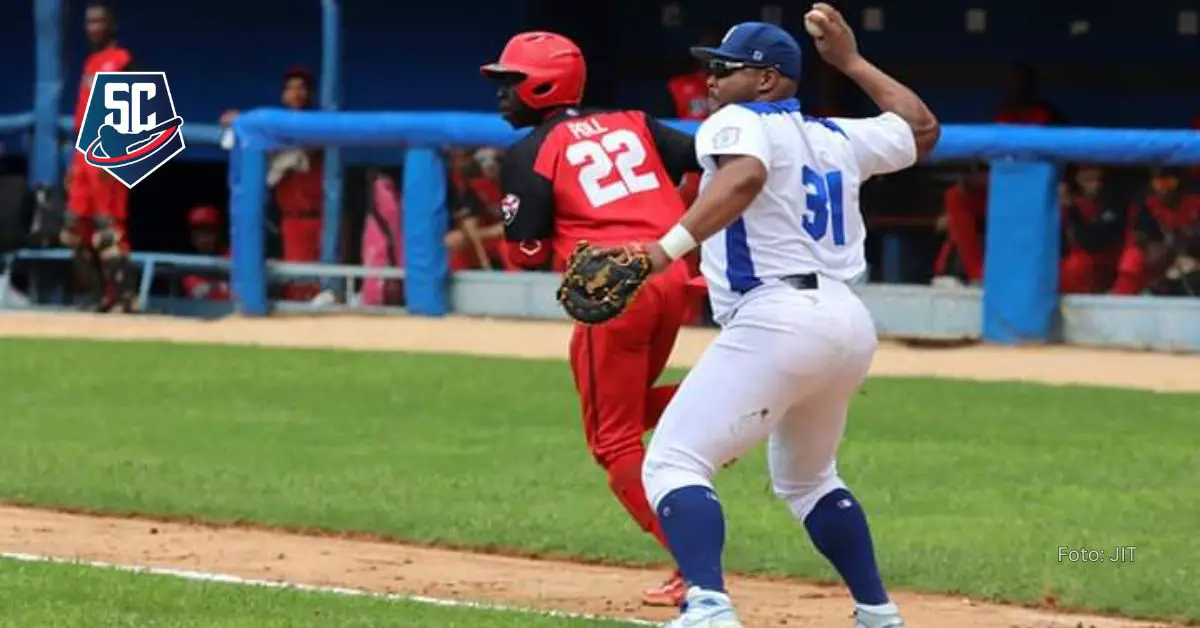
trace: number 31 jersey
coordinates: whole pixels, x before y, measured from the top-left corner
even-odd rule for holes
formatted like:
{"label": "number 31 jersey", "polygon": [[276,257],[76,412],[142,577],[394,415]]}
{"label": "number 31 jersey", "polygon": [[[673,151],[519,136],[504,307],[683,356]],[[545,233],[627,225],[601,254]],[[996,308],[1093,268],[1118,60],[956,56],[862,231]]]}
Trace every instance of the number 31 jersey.
{"label": "number 31 jersey", "polygon": [[697,131],[695,142],[698,159],[704,169],[700,189],[707,187],[718,167],[717,160],[722,157],[748,156],[761,162],[768,172],[764,188],[739,218],[702,244],[701,265],[717,322],[734,309],[741,297],[758,286],[792,274],[816,273],[847,282],[865,270],[865,225],[859,205],[859,186],[872,176],[893,172],[911,166],[917,159],[915,140],[911,128],[893,112],[865,119],[813,118],[802,115],[796,98],[777,101],[727,105],[710,116]]}
{"label": "number 31 jersey", "polygon": [[686,209],[676,186],[683,174],[700,171],[692,136],[668,127],[640,111],[600,111],[569,108],[556,113],[509,149],[500,175],[504,194],[501,204],[510,259],[521,267],[561,270],[579,240],[601,245],[659,238],[675,224]]}

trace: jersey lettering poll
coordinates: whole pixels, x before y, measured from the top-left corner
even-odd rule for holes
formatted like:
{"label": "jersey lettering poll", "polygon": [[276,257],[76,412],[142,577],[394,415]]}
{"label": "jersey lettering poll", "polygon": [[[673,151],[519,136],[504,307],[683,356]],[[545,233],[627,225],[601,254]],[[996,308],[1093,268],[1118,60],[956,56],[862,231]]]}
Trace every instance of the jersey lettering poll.
{"label": "jersey lettering poll", "polygon": [[516,246],[512,261],[525,268],[545,267],[548,262],[554,270],[562,270],[577,241],[586,240],[596,245],[638,238],[658,238],[683,214],[685,207],[675,186],[685,172],[697,169],[692,137],[669,128],[642,112],[568,109],[551,116],[509,150],[501,176],[505,195],[501,204],[505,219],[507,239]]}

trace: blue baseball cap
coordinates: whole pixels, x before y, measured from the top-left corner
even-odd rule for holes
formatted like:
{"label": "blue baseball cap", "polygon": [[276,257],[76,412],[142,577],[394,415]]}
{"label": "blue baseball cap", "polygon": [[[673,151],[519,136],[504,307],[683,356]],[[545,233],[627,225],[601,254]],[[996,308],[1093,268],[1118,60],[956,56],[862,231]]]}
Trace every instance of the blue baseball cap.
{"label": "blue baseball cap", "polygon": [[693,56],[704,61],[715,59],[740,62],[756,66],[774,68],[781,74],[795,81],[799,81],[802,67],[802,55],[800,46],[792,35],[780,27],[764,22],[743,22],[732,27],[726,34],[718,48],[694,47],[690,49]]}

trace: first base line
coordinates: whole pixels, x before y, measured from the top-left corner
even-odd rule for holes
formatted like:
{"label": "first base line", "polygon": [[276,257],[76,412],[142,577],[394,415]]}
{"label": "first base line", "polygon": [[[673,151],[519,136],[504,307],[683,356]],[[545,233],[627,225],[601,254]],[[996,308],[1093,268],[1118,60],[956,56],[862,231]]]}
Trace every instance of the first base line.
{"label": "first base line", "polygon": [[359,589],[310,585],[299,583],[244,578],[234,575],[156,567],[116,564],[99,561],[63,558],[22,553],[0,552],[0,559],[30,563],[45,563],[80,566],[131,573],[162,576],[194,581],[290,590],[311,593],[353,597],[359,597],[443,607],[464,608],[498,612],[526,614],[560,618],[609,622],[616,624],[647,626],[661,626],[661,623],[646,620],[607,617],[588,614],[510,606],[461,600],[437,598],[427,596],[380,593]]}

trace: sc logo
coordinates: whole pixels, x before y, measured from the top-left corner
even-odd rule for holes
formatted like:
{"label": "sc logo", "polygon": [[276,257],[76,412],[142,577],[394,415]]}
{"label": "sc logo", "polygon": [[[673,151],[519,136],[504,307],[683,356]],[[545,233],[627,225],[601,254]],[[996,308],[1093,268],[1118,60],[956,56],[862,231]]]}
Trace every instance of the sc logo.
{"label": "sc logo", "polygon": [[87,164],[104,170],[131,188],[184,149],[183,121],[176,111],[165,72],[97,72],[95,76],[75,146]]}
{"label": "sc logo", "polygon": [[155,98],[157,94],[157,85],[151,82],[123,83],[110,82],[104,85],[104,105],[109,112],[104,119],[104,123],[115,128],[123,134],[140,133],[156,126],[158,122],[158,112],[151,107],[149,115],[143,115],[143,104]]}

